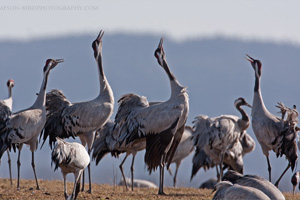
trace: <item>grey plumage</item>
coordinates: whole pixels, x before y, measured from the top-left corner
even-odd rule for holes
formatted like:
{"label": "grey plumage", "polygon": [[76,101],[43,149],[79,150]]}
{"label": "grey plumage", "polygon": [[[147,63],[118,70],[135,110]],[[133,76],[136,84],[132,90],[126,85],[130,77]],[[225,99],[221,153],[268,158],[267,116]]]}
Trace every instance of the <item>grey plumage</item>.
{"label": "grey plumage", "polygon": [[[76,103],[71,103],[60,90],[53,90],[47,94],[47,102],[46,106],[47,112],[47,120],[43,134],[43,145],[49,135],[49,144],[51,148],[55,142],[57,137],[62,138],[79,137],[83,146],[87,145],[89,154],[90,154],[94,140],[96,130],[102,127],[107,121],[113,112],[114,101],[113,92],[104,74],[102,63],[102,39],[104,32],[100,31],[100,32],[96,39],[92,44],[95,59],[98,65],[100,88],[99,94],[95,99],[88,101]],[[91,178],[90,165],[88,166],[89,178],[89,191],[91,194]],[[82,190],[84,190],[84,171],[83,174],[83,181]]]}
{"label": "grey plumage", "polygon": [[[11,79],[10,78],[7,82],[8,94],[8,98],[4,100],[0,100],[0,136],[1,134],[1,133],[6,131],[6,127],[8,126],[9,116],[11,115],[12,109],[13,100],[12,95],[12,89],[14,86],[15,82]],[[11,187],[13,183],[12,183],[11,164],[11,160],[9,152],[9,150],[7,150],[8,162],[9,168],[9,172]],[[0,138],[1,140],[1,136]]]}
{"label": "grey plumage", "polygon": [[[182,160],[188,156],[193,152],[194,148],[192,136],[193,132],[193,130],[191,126],[185,126],[184,132],[176,150],[173,158],[171,163],[175,163],[176,167],[175,173],[173,179],[173,186],[176,187],[177,177],[178,170],[181,164]],[[172,176],[172,174],[171,169],[169,167],[169,171]]]}
{"label": "grey plumage", "polygon": [[[125,121],[121,121],[115,120],[116,125],[119,129],[119,136],[120,140],[119,144],[125,143],[126,145],[138,139],[146,138],[146,150],[144,159],[148,167],[150,173],[158,167],[160,168],[159,194],[164,194],[163,189],[164,165],[167,163],[167,169],[171,163],[173,157],[184,130],[184,126],[187,119],[189,108],[188,99],[188,95],[186,91],[186,88],[181,86],[172,73],[169,68],[165,58],[165,54],[163,48],[163,40],[162,38],[154,54],[160,66],[162,66],[169,78],[171,87],[171,95],[170,99],[164,102],[159,102],[149,105],[144,98],[140,105],[135,106],[126,106],[131,109],[120,113],[125,113]],[[119,102],[119,109],[125,105],[121,103],[126,103],[131,98],[142,98],[137,95],[128,94],[122,97]],[[124,100],[129,97],[129,99]]]}
{"label": "grey plumage", "polygon": [[[96,160],[96,165],[100,162],[103,157],[108,153],[111,153],[112,156],[117,157],[122,153],[126,153],[126,155],[124,159],[119,166],[123,178],[125,181],[125,176],[123,170],[123,165],[128,156],[132,154],[131,175],[131,187],[133,191],[133,184],[134,174],[133,176],[134,167],[133,169],[134,164],[134,160],[136,155],[138,151],[144,150],[146,146],[146,142],[145,139],[136,140],[127,145],[124,144],[118,145],[118,138],[114,137],[117,133],[118,132],[114,126],[114,122],[110,119],[103,127],[98,130],[97,131],[96,137],[93,146],[93,151],[92,158]],[[126,187],[127,190],[127,182],[124,182]]]}
{"label": "grey plumage", "polygon": [[[80,144],[75,142],[71,143],[65,141],[59,138],[57,138],[57,144],[53,150],[51,156],[51,161],[52,159],[51,165],[54,164],[55,166],[54,171],[58,169],[58,167],[60,168],[64,179],[64,191],[65,199],[76,199],[80,189],[80,178],[84,169],[87,167],[90,162],[90,158],[84,146]],[[74,186],[72,194],[69,196],[67,193],[66,180],[66,176],[69,172],[74,174]]]}
{"label": "grey plumage", "polygon": [[[242,119],[236,116],[230,115],[223,115],[214,118],[210,118],[205,115],[201,115],[197,116],[193,122],[194,124],[194,132],[193,136],[195,147],[199,149],[195,153],[199,153],[202,148],[208,156],[212,159],[215,164],[220,165],[220,179],[223,175],[223,164],[225,153],[228,153],[228,148],[239,152],[233,154],[238,156],[242,151],[242,147],[239,141],[242,133],[249,127],[249,118],[245,111],[239,106],[245,105],[251,107],[243,98],[239,98],[233,103],[242,116]],[[198,171],[199,164],[193,170],[192,175]],[[240,172],[242,172],[243,168],[235,168]],[[232,148],[235,144],[239,148]],[[242,162],[242,159],[239,161]],[[239,157],[242,158],[242,156]]]}
{"label": "grey plumage", "polygon": [[213,198],[211,199],[216,200],[228,200],[226,199],[239,200],[241,199],[246,200],[254,200],[252,199],[261,200],[270,200],[270,198],[265,194],[261,191],[257,189],[252,187],[244,186],[236,184],[232,184],[231,182],[227,181],[220,181],[216,186],[216,192]]}
{"label": "grey plumage", "polygon": [[264,193],[271,199],[281,200],[285,200],[285,198],[281,191],[270,182],[267,180],[259,176],[253,175],[243,175],[237,172],[230,170],[224,174],[223,180],[228,181],[232,182],[231,183],[250,187],[255,188],[263,192]]}
{"label": "grey plumage", "polygon": [[30,146],[30,150],[32,153],[32,167],[34,172],[37,188],[38,190],[39,187],[35,169],[34,156],[34,152],[37,148],[38,141],[38,137],[42,130],[45,124],[46,120],[45,98],[46,88],[47,83],[50,70],[54,68],[58,64],[64,61],[61,59],[54,60],[52,59],[48,59],[43,69],[43,79],[40,90],[38,94],[37,98],[33,105],[27,109],[22,110],[17,112],[10,115],[4,132],[1,133],[0,148],[1,146],[0,158],[5,150],[13,145],[18,147],[19,151],[17,165],[18,163],[18,178],[17,189],[20,189],[19,185],[20,173],[20,166],[21,164],[20,159],[20,155],[23,145],[26,144]]}
{"label": "grey plumage", "polygon": [[269,181],[271,181],[271,165],[269,159],[269,151],[272,150],[275,152],[277,157],[280,156],[285,155],[288,161],[288,165],[282,174],[276,182],[275,185],[278,186],[279,182],[287,170],[291,167],[293,172],[298,157],[296,141],[297,135],[296,124],[297,126],[298,121],[297,117],[298,115],[296,111],[289,110],[287,120],[284,119],[284,115],[287,110],[283,104],[277,104],[283,114],[281,119],[278,117],[270,113],[265,106],[262,96],[260,87],[261,69],[262,65],[261,61],[255,59],[247,55],[249,57],[245,59],[247,59],[251,64],[255,72],[255,81],[252,114],[252,127],[257,139],[261,146],[263,153],[267,159],[269,175]]}

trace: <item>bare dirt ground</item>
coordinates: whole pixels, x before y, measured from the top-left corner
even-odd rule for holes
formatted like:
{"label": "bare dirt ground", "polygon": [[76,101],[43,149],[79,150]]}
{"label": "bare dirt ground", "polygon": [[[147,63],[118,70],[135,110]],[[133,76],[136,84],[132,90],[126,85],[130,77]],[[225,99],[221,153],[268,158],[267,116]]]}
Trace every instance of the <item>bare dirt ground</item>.
{"label": "bare dirt ground", "polygon": [[[135,188],[135,191],[126,191],[123,186],[117,186],[105,185],[93,184],[92,189],[92,194],[85,192],[80,192],[77,199],[99,199],[103,200],[107,199],[114,200],[125,199],[129,200],[146,199],[162,199],[169,200],[174,199],[179,200],[191,200],[195,199],[200,200],[205,199],[212,199],[213,194],[211,194],[212,190],[191,188],[165,188],[166,196],[157,195],[158,189],[145,189]],[[50,181],[46,180],[39,180],[40,190],[36,190],[35,180],[20,180],[20,192],[16,188],[16,180],[13,180],[13,186],[10,185],[9,179],[0,179],[0,199],[31,199],[29,200],[38,199],[48,199],[57,200],[64,199],[63,190],[63,181],[61,180]],[[290,193],[284,193],[286,199],[300,199],[300,194],[298,193],[294,196]],[[71,194],[73,187],[73,183],[68,181],[68,193]],[[85,185],[86,189],[88,188],[88,185]]]}

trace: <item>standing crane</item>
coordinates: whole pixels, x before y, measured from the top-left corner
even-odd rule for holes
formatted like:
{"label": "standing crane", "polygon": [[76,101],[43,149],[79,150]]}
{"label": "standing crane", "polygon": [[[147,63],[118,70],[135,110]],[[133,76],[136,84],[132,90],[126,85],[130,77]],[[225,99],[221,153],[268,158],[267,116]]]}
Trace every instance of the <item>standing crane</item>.
{"label": "standing crane", "polygon": [[[5,110],[9,109],[9,115],[11,114],[12,110],[13,99],[12,96],[12,89],[14,86],[15,82],[11,79],[10,78],[7,82],[8,92],[8,98],[4,100],[0,100],[0,133],[1,133],[2,126],[5,127],[6,125],[5,123],[8,119],[8,115],[4,113],[2,115],[2,111],[1,110]],[[12,182],[11,163],[11,160],[9,152],[9,150],[7,150],[8,162],[9,168],[9,172],[11,185],[11,187],[13,183]]]}
{"label": "standing crane", "polygon": [[[267,160],[269,176],[269,180],[271,183],[271,165],[269,159],[269,151],[272,150],[275,152],[277,157],[280,156],[285,155],[288,161],[288,165],[287,167],[277,181],[276,180],[275,186],[278,186],[280,180],[288,169],[291,167],[292,171],[294,170],[295,164],[298,158],[296,141],[297,135],[297,131],[295,126],[298,122],[297,115],[295,119],[295,117],[288,117],[287,120],[284,120],[284,114],[282,115],[282,119],[270,113],[265,106],[262,96],[260,86],[261,71],[262,65],[261,61],[253,58],[249,56],[246,58],[251,64],[255,72],[255,81],[252,114],[252,127],[257,139],[261,146],[264,155],[266,156]],[[279,104],[282,114],[283,112],[283,107]]]}
{"label": "standing crane", "polygon": [[243,151],[239,141],[241,134],[250,126],[250,121],[248,116],[241,106],[246,106],[251,107],[243,98],[239,98],[234,101],[235,108],[242,114],[242,119],[236,116],[230,115],[222,115],[218,117],[212,118],[207,117],[209,116],[201,115],[197,116],[193,122],[194,124],[194,139],[196,148],[204,149],[205,153],[213,159],[215,163],[220,165],[220,175],[219,179],[222,179],[223,175],[223,164],[224,158],[226,151],[236,145],[240,145],[240,151]]}
{"label": "standing crane", "polygon": [[118,142],[117,138],[118,139],[115,135],[116,131],[113,131],[114,126],[114,122],[110,119],[105,125],[98,130],[95,139],[93,146],[93,151],[92,158],[96,160],[96,165],[99,165],[98,164],[101,160],[107,153],[111,153],[112,156],[117,157],[122,153],[126,153],[126,154],[123,160],[119,166],[124,182],[126,189],[127,190],[128,190],[127,183],[123,170],[123,165],[128,156],[132,154],[131,175],[131,182],[130,180],[132,192],[133,191],[134,175],[134,163],[135,157],[138,151],[144,150],[146,147],[146,141],[143,139],[136,141],[133,142],[129,145],[125,145],[123,144],[122,146],[114,145]]}
{"label": "standing crane", "polygon": [[[88,101],[76,103],[71,103],[60,90],[53,90],[47,94],[47,100],[46,104],[47,114],[47,121],[44,129],[43,138],[43,145],[49,135],[49,144],[51,149],[56,140],[56,137],[62,138],[79,137],[83,146],[88,146],[88,154],[90,155],[95,135],[96,130],[102,127],[107,121],[113,112],[114,101],[113,92],[107,80],[103,70],[102,59],[102,39],[104,32],[100,31],[100,32],[96,39],[92,44],[95,59],[98,65],[99,78],[100,84],[100,93],[95,99]],[[91,193],[91,174],[90,165],[88,166],[89,180],[89,188],[88,192]],[[83,181],[82,192],[84,189],[84,171],[83,174]]]}
{"label": "standing crane", "polygon": [[[127,145],[136,140],[137,139],[146,138],[146,150],[144,159],[148,167],[149,174],[159,166],[160,170],[159,189],[158,194],[162,195],[165,194],[163,190],[164,178],[164,168],[166,162],[168,169],[181,138],[183,133],[189,110],[188,95],[186,91],[186,87],[182,87],[170,70],[165,57],[165,53],[163,47],[163,40],[162,38],[154,54],[159,64],[166,72],[170,81],[171,89],[171,95],[168,101],[162,102],[157,102],[150,105],[147,101],[144,106],[125,105],[119,106],[119,108],[124,107],[125,111],[121,112],[126,114],[125,121],[119,122],[115,120],[116,126],[119,127],[119,145],[122,145],[123,141]],[[126,109],[130,107],[130,111]],[[130,95],[126,97],[130,98]]]}
{"label": "standing crane", "polygon": [[6,125],[1,131],[0,138],[0,159],[6,150],[12,146],[13,146],[15,150],[16,145],[18,149],[18,159],[17,163],[18,169],[18,176],[17,189],[20,190],[19,179],[20,181],[20,165],[21,167],[20,157],[23,144],[26,144],[30,146],[30,150],[32,153],[32,166],[36,182],[37,188],[38,190],[39,188],[38,182],[36,174],[34,158],[34,152],[37,148],[38,141],[38,137],[42,130],[46,122],[46,110],[45,106],[46,100],[46,88],[50,71],[59,63],[64,61],[61,59],[54,60],[52,59],[48,59],[43,69],[43,79],[40,90],[37,96],[37,98],[33,105],[27,109],[22,110],[17,112],[10,115],[7,120]]}
{"label": "standing crane", "polygon": [[[90,161],[90,157],[86,150],[84,146],[76,142],[70,143],[63,140],[64,139],[57,138],[57,144],[53,150],[51,156],[52,161],[51,166],[54,162],[55,166],[54,172],[58,167],[60,167],[62,175],[63,175],[64,183],[64,193],[65,199],[75,200],[80,190],[80,178],[82,174],[84,169],[89,165]],[[69,172],[74,174],[74,186],[72,194],[70,196],[67,194],[66,177],[66,176]]]}
{"label": "standing crane", "polygon": [[[177,177],[178,170],[181,164],[182,160],[188,156],[193,152],[194,148],[192,136],[193,132],[193,130],[191,126],[185,126],[184,132],[181,139],[180,143],[178,145],[171,163],[175,163],[176,164],[176,168],[175,173],[173,179],[173,186],[176,187]],[[172,176],[172,174],[171,169],[169,167],[169,171]]]}
{"label": "standing crane", "polygon": [[270,199],[276,199],[285,200],[285,198],[281,191],[270,182],[267,180],[259,176],[253,175],[243,175],[235,171],[229,170],[224,174],[223,181],[229,181],[233,184],[238,184],[244,186],[246,186],[258,189],[259,190],[266,194]]}

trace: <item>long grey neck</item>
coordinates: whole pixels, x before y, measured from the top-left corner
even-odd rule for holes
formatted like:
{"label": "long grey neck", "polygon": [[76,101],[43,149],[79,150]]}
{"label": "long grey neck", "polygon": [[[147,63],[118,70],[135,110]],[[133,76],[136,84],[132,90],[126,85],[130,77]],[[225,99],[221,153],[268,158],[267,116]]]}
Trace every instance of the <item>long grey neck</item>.
{"label": "long grey neck", "polygon": [[238,120],[238,124],[242,133],[244,131],[249,127],[250,124],[250,121],[249,117],[245,111],[241,108],[241,105],[237,105],[236,107],[239,112],[241,113],[242,117],[242,118]]}
{"label": "long grey neck", "polygon": [[113,97],[113,93],[111,88],[108,82],[104,73],[102,61],[102,54],[101,51],[98,55],[98,57],[96,59],[98,66],[99,79],[100,85],[100,92],[97,98],[97,99],[101,98],[105,98],[108,100],[106,101],[112,102],[114,101]]}
{"label": "long grey neck", "polygon": [[268,112],[268,111],[265,106],[263,100],[261,93],[260,84],[260,76],[259,78],[256,74],[255,79],[254,96],[253,100],[252,111],[252,116],[257,112]]}
{"label": "long grey neck", "polygon": [[46,88],[48,80],[49,72],[45,73],[44,72],[44,77],[42,82],[41,87],[36,100],[32,106],[34,108],[38,108],[45,107],[46,95]]}
{"label": "long grey neck", "polygon": [[8,98],[12,98],[12,87],[10,85],[8,88]]}
{"label": "long grey neck", "polygon": [[182,87],[173,74],[170,70],[166,61],[164,57],[163,62],[163,67],[168,76],[169,80],[170,80],[171,92],[171,98],[175,96],[178,96],[179,92],[180,94],[184,88],[185,87]]}

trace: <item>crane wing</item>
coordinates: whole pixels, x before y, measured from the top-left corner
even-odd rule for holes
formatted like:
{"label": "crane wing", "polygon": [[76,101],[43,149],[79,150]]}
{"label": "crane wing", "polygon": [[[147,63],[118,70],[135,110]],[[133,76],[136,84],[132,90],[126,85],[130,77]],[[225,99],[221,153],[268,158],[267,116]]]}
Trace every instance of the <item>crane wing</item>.
{"label": "crane wing", "polygon": [[7,134],[8,125],[10,118],[11,114],[12,114],[10,109],[4,102],[0,101],[0,158],[1,158],[3,154],[9,146],[8,144],[7,137],[8,132]]}
{"label": "crane wing", "polygon": [[[40,136],[40,140],[43,135],[43,142],[42,147],[45,142],[48,136],[49,136],[49,143],[51,150],[52,148],[52,144],[54,144],[56,140],[56,136],[57,137],[63,138],[70,137],[70,135],[69,136],[61,137],[65,135],[64,130],[63,124],[61,123],[62,119],[61,114],[65,108],[70,106],[71,105],[72,105],[70,101],[65,97],[62,91],[56,89],[46,94],[46,102],[47,118],[43,133]],[[74,139],[75,135],[71,135]]]}

